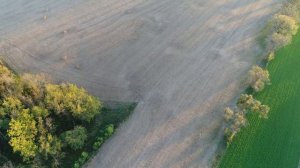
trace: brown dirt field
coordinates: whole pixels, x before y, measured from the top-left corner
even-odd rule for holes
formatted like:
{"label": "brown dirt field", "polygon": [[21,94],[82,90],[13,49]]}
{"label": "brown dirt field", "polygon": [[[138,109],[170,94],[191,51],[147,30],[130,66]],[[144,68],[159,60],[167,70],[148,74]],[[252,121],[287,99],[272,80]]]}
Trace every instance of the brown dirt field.
{"label": "brown dirt field", "polygon": [[129,120],[125,122],[113,137],[100,150],[87,167],[120,168],[165,168],[208,167],[219,143],[222,139],[222,109],[239,91],[239,84],[246,72],[255,61],[257,55],[261,52],[255,41],[255,37],[278,6],[278,0],[148,0],[66,0],[62,1],[18,0],[11,1],[0,0],[0,53],[5,61],[17,72],[47,73],[53,76],[55,80],[73,82],[88,89],[91,93],[98,96],[104,100],[127,101],[139,101],[138,106]]}

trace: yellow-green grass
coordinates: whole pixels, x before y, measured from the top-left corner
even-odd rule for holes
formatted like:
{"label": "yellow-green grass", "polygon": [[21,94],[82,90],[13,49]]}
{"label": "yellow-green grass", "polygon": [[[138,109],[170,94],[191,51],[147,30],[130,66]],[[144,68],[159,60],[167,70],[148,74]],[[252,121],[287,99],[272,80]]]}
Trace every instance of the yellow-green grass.
{"label": "yellow-green grass", "polygon": [[255,95],[255,97],[263,103],[269,105],[271,109],[269,119],[266,120],[258,118],[258,116],[254,114],[248,115],[249,122],[249,126],[243,129],[236,137],[233,142],[228,148],[219,165],[220,168],[298,168],[300,157],[300,32],[294,38],[292,44],[279,50],[276,54],[275,60],[269,64],[267,68],[270,72],[272,83],[270,86],[266,87],[264,91]]}

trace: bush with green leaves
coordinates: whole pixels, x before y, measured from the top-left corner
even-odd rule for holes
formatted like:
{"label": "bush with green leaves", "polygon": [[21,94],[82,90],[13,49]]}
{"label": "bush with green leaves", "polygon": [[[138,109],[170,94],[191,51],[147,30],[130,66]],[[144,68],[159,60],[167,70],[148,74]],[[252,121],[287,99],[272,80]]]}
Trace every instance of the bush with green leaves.
{"label": "bush with green leaves", "polygon": [[97,137],[95,143],[94,141],[93,148],[94,150],[98,150],[107,138],[108,139],[114,132],[114,125],[112,124],[110,124],[106,126],[103,132],[102,130],[100,133],[100,136]]}
{"label": "bush with green leaves", "polygon": [[82,152],[80,158],[74,163],[73,168],[81,168],[81,167],[89,158],[89,154],[86,152]]}
{"label": "bush with green leaves", "polygon": [[72,149],[77,150],[82,148],[84,144],[87,139],[87,132],[86,128],[85,128],[81,126],[76,126],[73,130],[65,131],[67,132],[63,133],[62,138],[65,143],[72,148]]}

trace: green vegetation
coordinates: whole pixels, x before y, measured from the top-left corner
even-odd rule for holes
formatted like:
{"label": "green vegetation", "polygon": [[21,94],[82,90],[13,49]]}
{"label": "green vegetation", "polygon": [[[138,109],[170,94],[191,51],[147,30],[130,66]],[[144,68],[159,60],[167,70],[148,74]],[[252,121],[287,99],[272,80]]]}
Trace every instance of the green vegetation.
{"label": "green vegetation", "polygon": [[24,167],[81,167],[101,146],[114,132],[116,127],[128,116],[135,106],[133,103],[114,103],[114,106],[107,104],[103,105],[96,97],[89,95],[85,89],[80,88],[73,84],[52,84],[48,82],[44,76],[27,74],[19,76],[11,72],[7,67],[0,63],[0,161],[0,165]]}
{"label": "green vegetation", "polygon": [[[256,91],[254,97],[271,106],[271,111],[268,106],[262,106],[259,108],[261,113],[249,113],[245,116],[248,120],[249,126],[242,129],[235,136],[234,142],[231,138],[226,152],[218,166],[222,168],[248,168],[259,167],[263,168],[268,167],[276,168],[277,167],[294,168],[299,166],[300,146],[300,136],[299,132],[300,126],[300,115],[296,112],[300,110],[300,103],[297,96],[300,92],[299,86],[300,86],[299,70],[300,56],[299,58],[300,51],[299,47],[300,39],[300,33],[298,33],[292,42],[292,38],[296,33],[298,29],[300,2],[299,0],[291,0],[288,2],[284,3],[282,10],[275,15],[270,25],[269,35],[266,41],[267,57],[266,57],[268,69],[264,71],[266,75],[262,75],[263,69],[254,68],[249,72],[250,80],[249,85],[254,90],[248,90],[248,92]],[[265,79],[269,78],[269,73],[272,78],[272,85],[267,87],[264,91],[257,93],[257,91],[261,91],[269,80],[262,80],[263,85],[259,84],[255,88],[256,79]],[[243,100],[250,100],[249,96],[244,96],[238,100],[237,105],[240,109],[240,105],[251,105]],[[234,115],[234,111],[226,107],[225,112],[225,122]],[[270,118],[266,121],[260,120],[261,117]],[[275,58],[275,54],[277,57],[274,62],[270,63]],[[248,107],[257,107],[252,105]],[[265,28],[264,33],[267,33]],[[256,89],[261,87],[262,89]]]}
{"label": "green vegetation", "polygon": [[81,149],[84,145],[85,142],[87,138],[87,131],[84,127],[80,126],[77,126],[72,130],[67,131],[62,134],[62,138],[65,143],[73,149],[76,150]]}
{"label": "green vegetation", "polygon": [[300,42],[300,32],[295,38],[292,44],[280,50],[276,54],[276,59],[267,67],[272,77],[272,85],[266,87],[264,91],[254,96],[271,107],[268,120],[259,120],[257,114],[249,114],[248,119],[250,125],[242,130],[228,148],[224,156],[220,165],[221,168],[247,168],[260,167],[264,168],[268,167],[277,168],[295,168],[298,166],[300,154],[300,136],[299,132],[300,128],[300,117],[299,113],[300,109],[300,100],[298,95],[300,94],[300,78],[299,74],[300,70],[300,50],[299,46]]}
{"label": "green vegetation", "polygon": [[129,103],[121,102],[123,103],[113,102],[108,102],[103,104],[101,115],[97,115],[93,121],[86,126],[88,137],[85,143],[85,146],[80,150],[75,151],[70,149],[70,153],[67,158],[63,159],[61,167],[70,167],[71,164],[75,168],[81,167],[87,160],[95,154],[104,142],[106,140],[113,134],[115,130],[119,125],[122,122],[129,116],[134,109],[137,103]]}

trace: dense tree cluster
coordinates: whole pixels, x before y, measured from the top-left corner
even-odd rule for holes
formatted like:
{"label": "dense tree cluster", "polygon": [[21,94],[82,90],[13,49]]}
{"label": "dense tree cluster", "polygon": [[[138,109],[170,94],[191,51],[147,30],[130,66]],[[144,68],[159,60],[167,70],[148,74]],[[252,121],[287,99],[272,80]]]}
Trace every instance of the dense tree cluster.
{"label": "dense tree cluster", "polygon": [[[82,125],[91,121],[96,115],[100,113],[101,105],[100,101],[96,98],[88,94],[87,91],[72,84],[50,84],[43,75],[35,75],[25,74],[19,77],[12,72],[0,62],[0,143],[9,145],[13,151],[21,156],[24,161],[31,165],[32,167],[49,163],[54,167],[58,167],[59,160],[63,155],[65,149],[77,150],[82,148],[87,138],[87,129]],[[0,148],[0,153],[2,152]]]}

